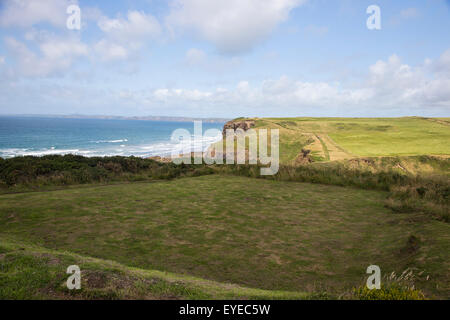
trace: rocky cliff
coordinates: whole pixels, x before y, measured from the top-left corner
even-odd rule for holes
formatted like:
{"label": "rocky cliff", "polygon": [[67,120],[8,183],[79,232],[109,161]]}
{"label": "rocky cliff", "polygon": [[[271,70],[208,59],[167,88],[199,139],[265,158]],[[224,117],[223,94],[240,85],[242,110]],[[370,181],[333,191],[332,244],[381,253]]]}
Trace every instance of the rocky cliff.
{"label": "rocky cliff", "polygon": [[245,131],[246,131],[255,126],[255,121],[253,120],[234,120],[227,122],[224,126],[223,131],[223,135],[226,135],[226,130],[229,129],[238,130],[236,129],[241,129]]}

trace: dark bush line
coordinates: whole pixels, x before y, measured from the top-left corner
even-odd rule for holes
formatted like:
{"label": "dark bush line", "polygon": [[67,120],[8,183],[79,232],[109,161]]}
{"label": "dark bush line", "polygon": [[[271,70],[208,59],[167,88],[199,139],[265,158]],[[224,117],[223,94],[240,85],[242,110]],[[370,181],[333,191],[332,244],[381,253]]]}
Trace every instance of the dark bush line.
{"label": "dark bush line", "polygon": [[270,179],[282,181],[290,181],[316,183],[331,185],[345,186],[349,186],[366,189],[389,191],[392,186],[405,184],[411,181],[411,177],[395,172],[381,172],[375,173],[368,171],[350,169],[340,165],[330,166],[325,165],[317,166],[308,165],[300,166],[280,166],[278,173],[273,176],[260,176],[260,166],[238,165],[229,165],[225,166],[215,166],[217,172],[249,177]]}
{"label": "dark bush line", "polygon": [[172,179],[183,176],[195,176],[215,173],[212,169],[204,165],[199,166],[177,165],[170,163],[161,163],[153,160],[134,157],[94,157],[90,158],[76,155],[50,155],[41,157],[28,156],[5,159],[0,158],[0,189],[34,188],[42,186],[56,186],[102,182],[123,181],[137,181],[159,179]]}

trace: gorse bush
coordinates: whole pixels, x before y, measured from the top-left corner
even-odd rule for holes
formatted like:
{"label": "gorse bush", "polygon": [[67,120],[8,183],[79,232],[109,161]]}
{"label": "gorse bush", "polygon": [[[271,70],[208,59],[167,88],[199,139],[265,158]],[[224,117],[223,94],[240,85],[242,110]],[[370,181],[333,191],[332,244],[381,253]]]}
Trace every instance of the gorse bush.
{"label": "gorse bush", "polygon": [[396,212],[408,212],[412,210],[416,211],[419,210],[425,213],[431,214],[446,222],[450,222],[450,208],[449,204],[450,200],[450,184],[447,177],[433,177],[431,178],[417,177],[404,184],[391,186],[390,191],[390,195],[385,204]]}
{"label": "gorse bush", "polygon": [[416,289],[403,287],[399,285],[394,284],[389,286],[381,285],[381,289],[375,289],[369,290],[366,286],[362,286],[353,290],[353,295],[356,299],[363,300],[426,300],[425,295],[421,291]]}
{"label": "gorse bush", "polygon": [[0,160],[0,188],[7,191],[16,189],[33,188],[43,186],[80,184],[100,182],[125,181],[137,181],[157,179],[172,179],[183,176],[195,176],[213,173],[211,168],[209,168],[205,165],[196,166],[180,165],[176,165],[172,163],[161,163],[153,160],[133,157],[94,157],[90,158],[74,155],[52,155],[40,157],[26,156]]}
{"label": "gorse bush", "polygon": [[408,182],[409,178],[396,172],[383,172],[373,173],[369,171],[365,171],[347,168],[343,166],[337,165],[333,166],[321,165],[314,166],[310,165],[296,166],[280,166],[278,173],[272,176],[260,176],[260,167],[256,166],[242,165],[228,165],[226,166],[216,166],[218,172],[223,173],[278,180],[283,181],[291,181],[317,183],[344,186],[350,186],[367,189],[373,189],[389,191],[392,185],[401,185]]}
{"label": "gorse bush", "polygon": [[[352,290],[351,295],[354,298],[362,300],[426,300],[425,294],[420,290],[415,287],[414,282],[418,280],[428,280],[428,276],[424,279],[424,271],[417,273],[412,269],[408,268],[398,275],[395,271],[383,277],[380,289],[368,289],[366,284]],[[409,242],[419,241],[413,234],[409,239]]]}

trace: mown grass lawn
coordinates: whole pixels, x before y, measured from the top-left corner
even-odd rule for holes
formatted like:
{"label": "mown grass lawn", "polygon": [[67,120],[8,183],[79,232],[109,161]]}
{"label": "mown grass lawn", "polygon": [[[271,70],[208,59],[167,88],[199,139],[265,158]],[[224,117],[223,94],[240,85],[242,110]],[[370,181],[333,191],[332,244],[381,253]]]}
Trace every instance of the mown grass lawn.
{"label": "mown grass lawn", "polygon": [[[382,205],[386,193],[339,187],[214,175],[163,182],[84,187],[76,189],[4,195],[0,195],[0,236],[6,237],[52,249],[63,250],[88,256],[112,260],[128,266],[165,271],[260,289],[311,292],[326,291],[337,295],[364,282],[366,268],[372,264],[380,265],[382,272],[402,271],[409,266],[430,276],[430,280],[417,284],[424,292],[444,297],[448,294],[449,275],[450,229],[448,224],[431,219],[419,214],[395,214]],[[418,247],[408,248],[408,240],[411,234],[421,240]]]}

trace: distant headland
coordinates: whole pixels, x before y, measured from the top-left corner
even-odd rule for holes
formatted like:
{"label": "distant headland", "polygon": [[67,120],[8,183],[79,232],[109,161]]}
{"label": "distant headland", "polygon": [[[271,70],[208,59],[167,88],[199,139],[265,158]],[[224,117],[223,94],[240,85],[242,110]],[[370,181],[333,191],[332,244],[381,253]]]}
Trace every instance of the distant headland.
{"label": "distant headland", "polygon": [[83,115],[79,114],[63,115],[41,114],[11,114],[9,115],[0,115],[4,117],[41,117],[56,118],[79,119],[97,119],[120,120],[135,120],[158,121],[183,122],[202,121],[206,123],[223,123],[228,122],[231,118],[205,118],[197,117],[199,118],[189,117],[165,116],[125,116],[103,115]]}

